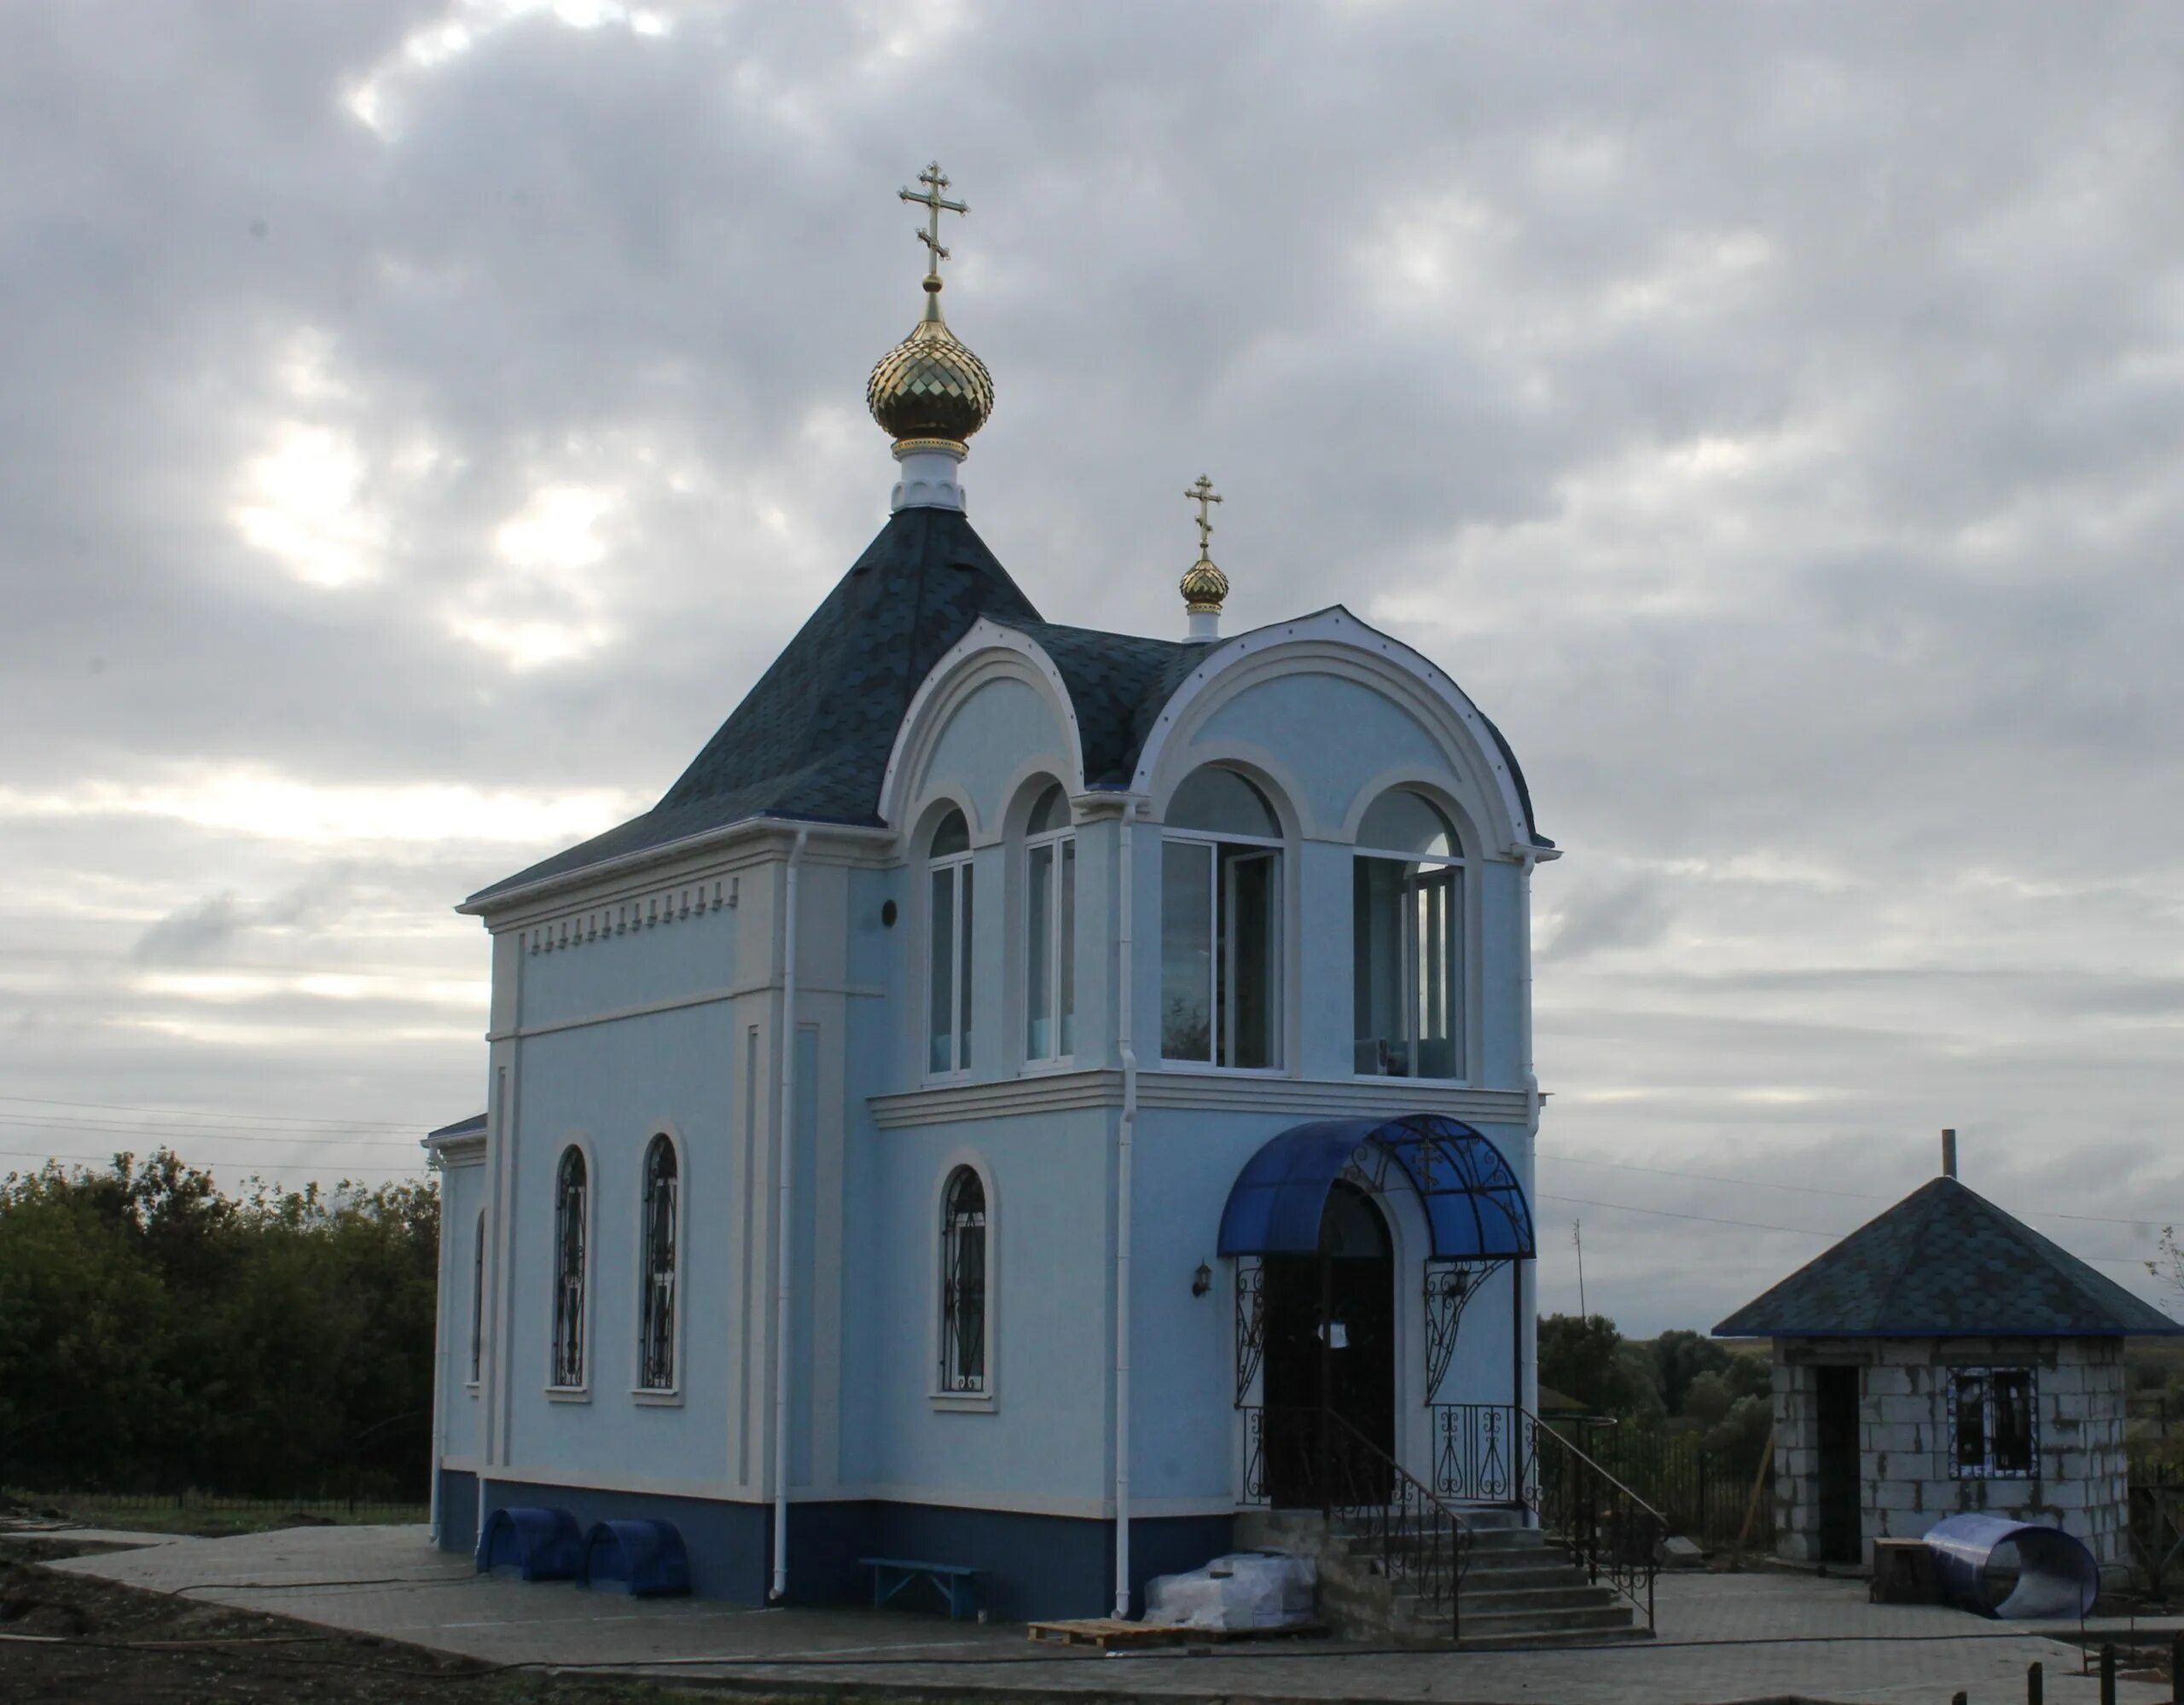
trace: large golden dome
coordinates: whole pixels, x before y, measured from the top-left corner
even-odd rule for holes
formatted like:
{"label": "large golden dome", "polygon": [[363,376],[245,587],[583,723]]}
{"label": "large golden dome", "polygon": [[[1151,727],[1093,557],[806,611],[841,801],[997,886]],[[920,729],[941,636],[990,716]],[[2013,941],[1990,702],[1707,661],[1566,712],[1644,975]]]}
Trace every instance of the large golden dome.
{"label": "large golden dome", "polygon": [[921,442],[962,454],[967,442],[988,420],[994,404],[994,381],[982,361],[954,335],[940,315],[938,278],[927,278],[926,310],[909,337],[878,361],[868,383],[868,405],[874,418],[900,448]]}

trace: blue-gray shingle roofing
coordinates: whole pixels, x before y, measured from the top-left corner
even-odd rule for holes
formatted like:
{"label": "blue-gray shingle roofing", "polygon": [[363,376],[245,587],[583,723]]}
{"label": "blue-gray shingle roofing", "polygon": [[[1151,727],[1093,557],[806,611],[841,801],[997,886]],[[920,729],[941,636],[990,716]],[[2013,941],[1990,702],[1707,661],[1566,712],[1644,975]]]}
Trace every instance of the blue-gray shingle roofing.
{"label": "blue-gray shingle roofing", "polygon": [[1724,1320],[1713,1330],[1721,1337],[2139,1336],[2184,1334],[2181,1325],[1950,1177],[1936,1178]]}
{"label": "blue-gray shingle roofing", "polygon": [[982,615],[1036,622],[1037,612],[960,512],[921,507],[897,512],[655,808],[630,821],[479,891],[469,903],[755,816],[874,826],[885,768],[900,720],[926,674]]}
{"label": "blue-gray shingle roofing", "polygon": [[[1078,722],[1085,778],[1089,787],[1128,786],[1158,714],[1211,647],[1046,623],[960,512],[915,507],[896,513],[656,807],[642,815],[479,891],[465,904],[476,907],[522,888],[757,817],[874,826],[887,759],[909,702],[932,667],[982,617],[1023,633],[1045,650],[1063,677]],[[1513,752],[1490,723],[1530,819],[1530,795]]]}

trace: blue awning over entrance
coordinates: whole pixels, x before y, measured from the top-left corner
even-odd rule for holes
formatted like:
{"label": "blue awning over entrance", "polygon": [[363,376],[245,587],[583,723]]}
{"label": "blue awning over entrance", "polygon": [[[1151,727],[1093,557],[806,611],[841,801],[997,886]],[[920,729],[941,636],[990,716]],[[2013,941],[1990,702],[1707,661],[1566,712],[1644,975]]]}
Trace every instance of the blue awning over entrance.
{"label": "blue awning over entrance", "polygon": [[1217,1252],[1225,1256],[1317,1253],[1327,1196],[1339,1180],[1382,1193],[1400,1176],[1416,1192],[1430,1228],[1432,1258],[1448,1260],[1530,1259],[1536,1254],[1532,1220],[1522,1187],[1494,1142],[1467,1124],[1439,1116],[1420,1114],[1385,1121],[1368,1119],[1320,1121],[1295,1127],[1269,1140],[1247,1163],[1232,1187],[1222,1218]]}

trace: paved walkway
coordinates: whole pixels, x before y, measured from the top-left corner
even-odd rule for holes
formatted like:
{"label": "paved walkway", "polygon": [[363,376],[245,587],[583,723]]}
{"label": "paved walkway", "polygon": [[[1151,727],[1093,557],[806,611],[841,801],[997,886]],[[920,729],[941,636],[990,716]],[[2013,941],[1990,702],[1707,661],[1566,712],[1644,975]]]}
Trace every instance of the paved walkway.
{"label": "paved walkway", "polygon": [[[1094,1696],[1154,1700],[1461,1702],[1478,1705],[1734,1705],[1782,1700],[1944,1705],[1960,1690],[1974,1702],[2023,1701],[2029,1664],[2045,1665],[2048,1700],[2067,1705],[2098,1698],[2074,1645],[1936,1607],[1868,1605],[1862,1583],[1779,1573],[1664,1575],[1658,1586],[1657,1641],[1577,1650],[1478,1654],[1385,1650],[1331,1641],[1283,1642],[1108,1657],[1031,1644],[1018,1627],[957,1624],[906,1613],[822,1609],[773,1610],[692,1600],[639,1600],[554,1584],[479,1578],[465,1559],[430,1550],[421,1528],[309,1528],[78,1557],[55,1566],[495,1662],[631,1671],[752,1688],[845,1694],[880,1689],[950,1698]],[[2168,1705],[2167,1686],[2125,1682],[2118,1691],[2123,1705]],[[2142,1646],[2164,1645],[2181,1623],[2175,1620],[2138,1627]],[[2094,1625],[2125,1644],[2125,1624]]]}

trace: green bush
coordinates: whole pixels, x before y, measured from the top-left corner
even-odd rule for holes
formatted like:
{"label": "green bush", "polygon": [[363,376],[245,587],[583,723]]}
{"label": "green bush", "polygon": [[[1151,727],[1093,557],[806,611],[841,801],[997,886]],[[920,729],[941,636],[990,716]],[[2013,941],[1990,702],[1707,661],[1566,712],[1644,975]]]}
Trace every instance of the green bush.
{"label": "green bush", "polygon": [[0,1180],[0,1484],[142,1491],[190,1488],[255,1496],[421,1497],[427,1467],[439,1221],[437,1187],[428,1183],[278,1192],[254,1181],[240,1198],[223,1195],[209,1176],[162,1149],[141,1165],[120,1154],[104,1173],[59,1166]]}

